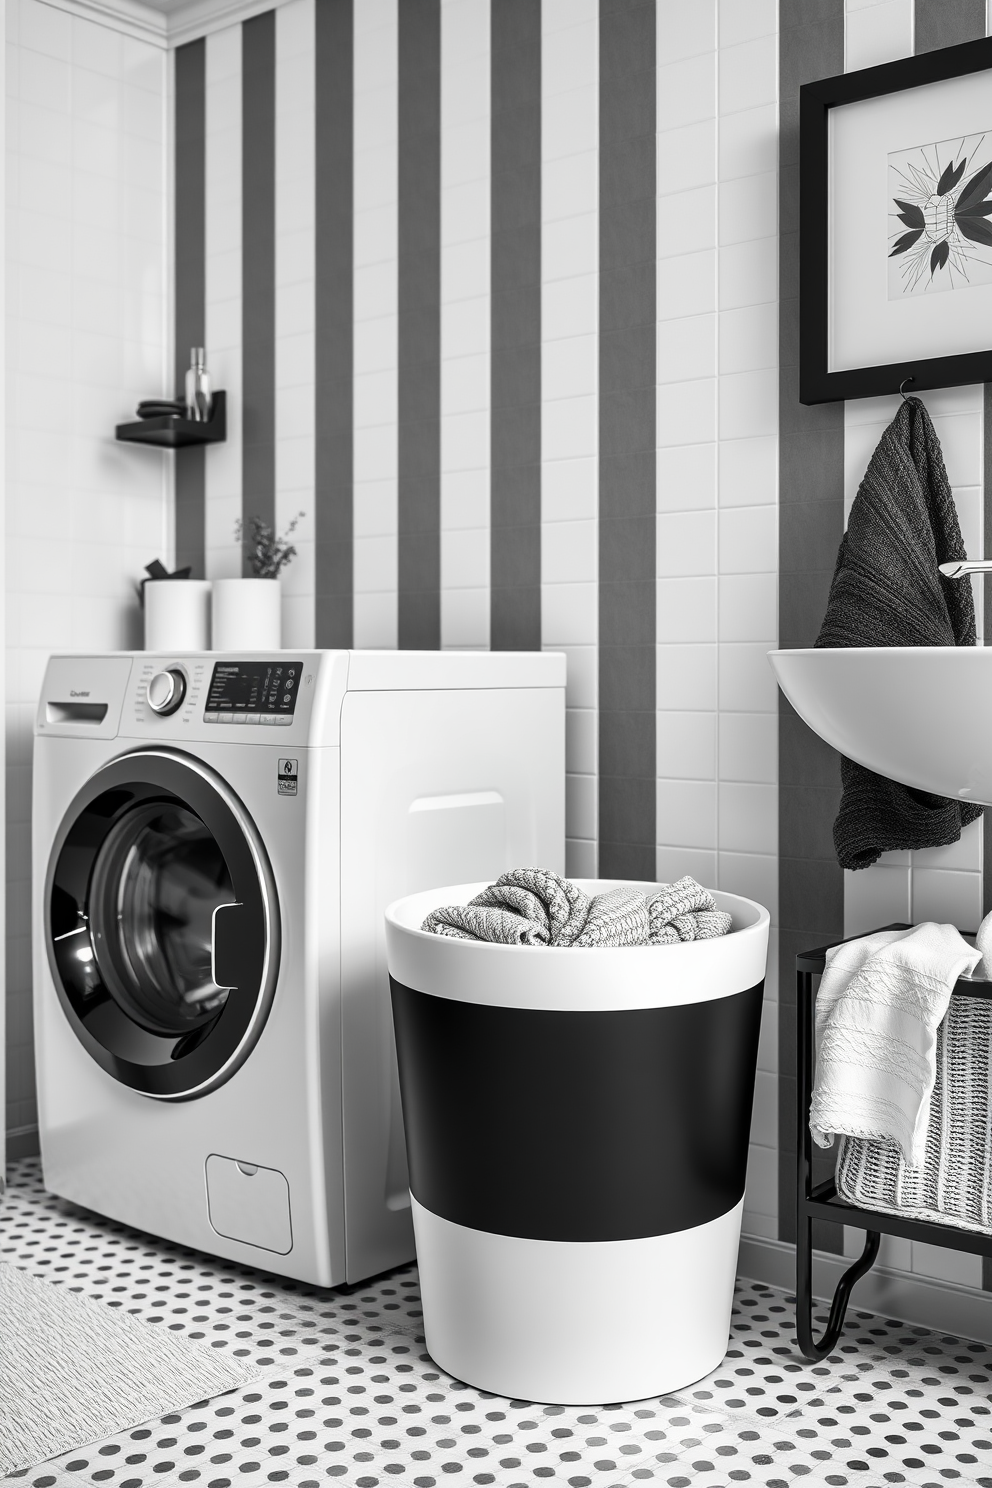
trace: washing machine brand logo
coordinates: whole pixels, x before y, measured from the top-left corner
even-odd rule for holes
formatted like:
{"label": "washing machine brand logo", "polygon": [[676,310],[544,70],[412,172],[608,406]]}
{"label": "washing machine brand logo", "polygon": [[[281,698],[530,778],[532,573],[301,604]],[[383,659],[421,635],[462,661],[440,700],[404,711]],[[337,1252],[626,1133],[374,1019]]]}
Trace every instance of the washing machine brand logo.
{"label": "washing machine brand logo", "polygon": [[298,760],[294,758],[279,758],[278,763],[277,790],[278,795],[298,795]]}
{"label": "washing machine brand logo", "polygon": [[69,694],[71,698],[87,698],[91,695],[89,690],[78,690],[70,689]]}

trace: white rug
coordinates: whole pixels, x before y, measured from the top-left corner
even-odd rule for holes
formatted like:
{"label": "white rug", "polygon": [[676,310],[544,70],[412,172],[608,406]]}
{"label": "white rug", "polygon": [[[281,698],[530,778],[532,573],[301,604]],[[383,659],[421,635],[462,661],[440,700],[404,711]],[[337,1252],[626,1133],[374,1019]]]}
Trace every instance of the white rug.
{"label": "white rug", "polygon": [[176,1335],[163,1325],[154,1325],[31,1276],[13,1266],[0,1263],[0,1475],[19,1470],[255,1381],[266,1372],[227,1354]]}

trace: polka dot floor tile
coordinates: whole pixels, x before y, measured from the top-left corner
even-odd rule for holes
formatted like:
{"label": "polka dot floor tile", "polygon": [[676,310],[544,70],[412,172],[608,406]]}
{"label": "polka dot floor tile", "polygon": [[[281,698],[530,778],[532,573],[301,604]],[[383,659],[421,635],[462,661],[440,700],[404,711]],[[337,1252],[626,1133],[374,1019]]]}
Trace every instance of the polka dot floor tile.
{"label": "polka dot floor tile", "polygon": [[[739,1292],[728,1352],[719,1369],[681,1394],[681,1398],[736,1414],[751,1415],[757,1420],[771,1421],[800,1409],[810,1409],[841,1387],[854,1387],[864,1371],[873,1368],[869,1350],[862,1342],[849,1357],[839,1351],[821,1364],[808,1363],[799,1352],[796,1344],[793,1300],[761,1284],[754,1283]],[[826,1325],[826,1313],[816,1318],[820,1327]],[[857,1314],[857,1318],[877,1321],[868,1314]],[[905,1330],[905,1324],[891,1324],[895,1327]]]}
{"label": "polka dot floor tile", "polygon": [[134,1315],[251,1359],[265,1369],[265,1378],[251,1386],[11,1476],[18,1488],[168,1488],[187,1483],[199,1488],[324,1488],[336,1482],[347,1488],[542,1488],[788,1488],[800,1481],[812,1488],[992,1488],[992,1350],[858,1311],[833,1356],[812,1366],[797,1351],[792,1297],[761,1284],[738,1283],[729,1353],[712,1375],[673,1396],[587,1408],[544,1406],[498,1397],[449,1378],[426,1353],[416,1270],[412,1265],[352,1290],[323,1291],[186,1250],[83,1211],[44,1193],[37,1161],[13,1164],[10,1187],[0,1206],[0,1259]]}

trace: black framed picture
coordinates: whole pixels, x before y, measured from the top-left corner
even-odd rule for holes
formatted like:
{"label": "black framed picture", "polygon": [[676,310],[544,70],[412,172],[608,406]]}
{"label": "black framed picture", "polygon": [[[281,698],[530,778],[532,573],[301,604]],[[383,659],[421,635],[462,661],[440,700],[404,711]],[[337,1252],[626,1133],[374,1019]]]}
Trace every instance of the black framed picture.
{"label": "black framed picture", "polygon": [[800,91],[800,397],[805,404],[992,381],[992,37],[804,85]]}

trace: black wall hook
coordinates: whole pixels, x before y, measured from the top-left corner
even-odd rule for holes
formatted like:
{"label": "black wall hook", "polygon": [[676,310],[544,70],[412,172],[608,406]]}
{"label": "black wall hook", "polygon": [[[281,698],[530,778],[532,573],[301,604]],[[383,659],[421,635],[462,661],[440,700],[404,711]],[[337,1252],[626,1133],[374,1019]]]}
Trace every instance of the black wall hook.
{"label": "black wall hook", "polygon": [[904,390],[907,384],[915,382],[915,376],[911,375],[903,379],[899,386],[899,392],[904,402],[907,401],[907,396]]}

